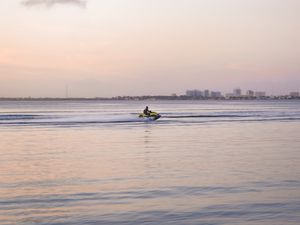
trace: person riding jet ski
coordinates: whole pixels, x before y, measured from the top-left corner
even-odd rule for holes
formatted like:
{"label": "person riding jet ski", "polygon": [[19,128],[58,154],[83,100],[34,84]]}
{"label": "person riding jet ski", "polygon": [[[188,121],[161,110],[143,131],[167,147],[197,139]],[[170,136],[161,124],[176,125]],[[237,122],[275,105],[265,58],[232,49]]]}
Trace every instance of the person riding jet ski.
{"label": "person riding jet ski", "polygon": [[139,118],[143,118],[148,120],[152,120],[153,121],[158,119],[162,116],[156,112],[150,111],[147,105],[146,107],[143,112],[144,113],[139,114]]}
{"label": "person riding jet ski", "polygon": [[147,105],[143,112],[145,115],[150,116],[151,112],[148,108],[148,107]]}

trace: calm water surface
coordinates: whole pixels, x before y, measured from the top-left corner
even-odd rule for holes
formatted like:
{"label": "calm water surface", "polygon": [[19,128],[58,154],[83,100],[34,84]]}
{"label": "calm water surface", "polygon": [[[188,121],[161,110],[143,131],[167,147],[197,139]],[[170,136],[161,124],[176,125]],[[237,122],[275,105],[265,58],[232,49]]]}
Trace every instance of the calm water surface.
{"label": "calm water surface", "polygon": [[[143,102],[75,101],[22,102],[14,101],[1,101],[0,106],[0,225],[29,224],[71,224],[128,224],[137,225],[168,224],[219,225],[224,224],[263,225],[300,225],[300,101],[163,101]],[[146,122],[138,119],[137,114],[147,104],[153,110],[161,113],[163,118],[154,122]]]}

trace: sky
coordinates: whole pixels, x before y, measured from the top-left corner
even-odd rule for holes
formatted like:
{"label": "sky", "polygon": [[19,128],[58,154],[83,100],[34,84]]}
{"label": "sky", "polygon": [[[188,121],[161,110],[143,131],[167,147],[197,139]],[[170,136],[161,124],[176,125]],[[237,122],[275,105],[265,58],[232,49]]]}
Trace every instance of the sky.
{"label": "sky", "polygon": [[286,94],[292,91],[300,91],[300,0],[294,0],[8,0],[2,0],[0,4],[0,97],[65,97],[68,86],[69,97],[109,97],[121,95],[157,95],[184,94],[187,89],[206,89],[230,92],[236,87],[245,90],[265,91],[269,94]]}

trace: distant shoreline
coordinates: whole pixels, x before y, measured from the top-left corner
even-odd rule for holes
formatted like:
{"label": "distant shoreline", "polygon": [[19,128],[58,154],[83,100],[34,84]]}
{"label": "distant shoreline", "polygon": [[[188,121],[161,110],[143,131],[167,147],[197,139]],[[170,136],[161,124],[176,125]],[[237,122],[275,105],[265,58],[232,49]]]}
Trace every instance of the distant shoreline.
{"label": "distant shoreline", "polygon": [[76,98],[77,97],[71,98],[54,98],[46,97],[42,98],[24,97],[12,98],[0,97],[0,101],[96,101],[94,100],[103,101],[142,101],[149,100],[153,101],[160,100],[172,100],[189,101],[191,100],[196,101],[217,100],[215,101],[222,100],[276,100],[300,100],[300,97],[282,96],[276,96],[254,97],[243,96],[239,97],[232,97],[228,98],[222,97],[214,98],[194,97],[183,95],[179,96],[120,96],[108,98],[101,97],[87,98],[80,97]]}

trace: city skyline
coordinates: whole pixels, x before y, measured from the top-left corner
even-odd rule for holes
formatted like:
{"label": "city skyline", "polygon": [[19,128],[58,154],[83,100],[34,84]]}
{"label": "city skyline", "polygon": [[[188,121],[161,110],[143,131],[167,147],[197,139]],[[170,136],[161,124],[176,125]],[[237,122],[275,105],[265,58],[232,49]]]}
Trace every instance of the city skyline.
{"label": "city skyline", "polygon": [[36,100],[53,100],[57,99],[66,100],[68,99],[73,100],[81,99],[82,100],[86,99],[90,100],[94,99],[98,99],[109,100],[107,99],[116,100],[146,100],[150,99],[157,100],[174,100],[209,99],[240,99],[245,100],[260,99],[300,99],[300,91],[291,91],[288,93],[277,95],[270,94],[265,91],[261,90],[256,90],[250,89],[244,90],[240,88],[235,88],[230,92],[222,92],[217,90],[203,89],[188,89],[183,93],[174,93],[166,95],[158,95],[160,94],[152,95],[122,95],[107,97],[102,96],[86,97],[70,96],[69,92],[69,88],[67,85],[65,91],[65,96],[55,97],[33,97],[29,96],[25,97],[4,97],[0,96],[0,100]]}
{"label": "city skyline", "polygon": [[203,89],[202,90],[198,89],[190,89],[186,90],[186,96],[194,97],[198,97],[211,98],[209,97],[216,98],[221,98],[223,97],[228,98],[251,97],[261,98],[268,97],[278,97],[287,96],[299,98],[299,91],[291,91],[288,93],[283,94],[279,95],[275,95],[265,92],[267,91],[261,90],[256,90],[250,89],[244,90],[240,88],[236,88],[231,91],[233,92],[222,92],[217,90]]}
{"label": "city skyline", "polygon": [[300,2],[293,0],[282,1],[215,0],[207,1],[189,0],[185,1],[175,0],[152,1],[142,0],[123,1],[73,0],[13,0],[0,2],[0,97],[64,97],[68,85],[68,96],[73,97],[108,97],[130,95],[168,95],[172,93],[184,93],[186,89],[214,89],[225,93],[230,92],[233,87],[239,87],[243,89],[263,90],[272,95],[283,95],[293,91],[299,92],[300,82],[300,46],[296,44],[300,38],[299,20]]}

